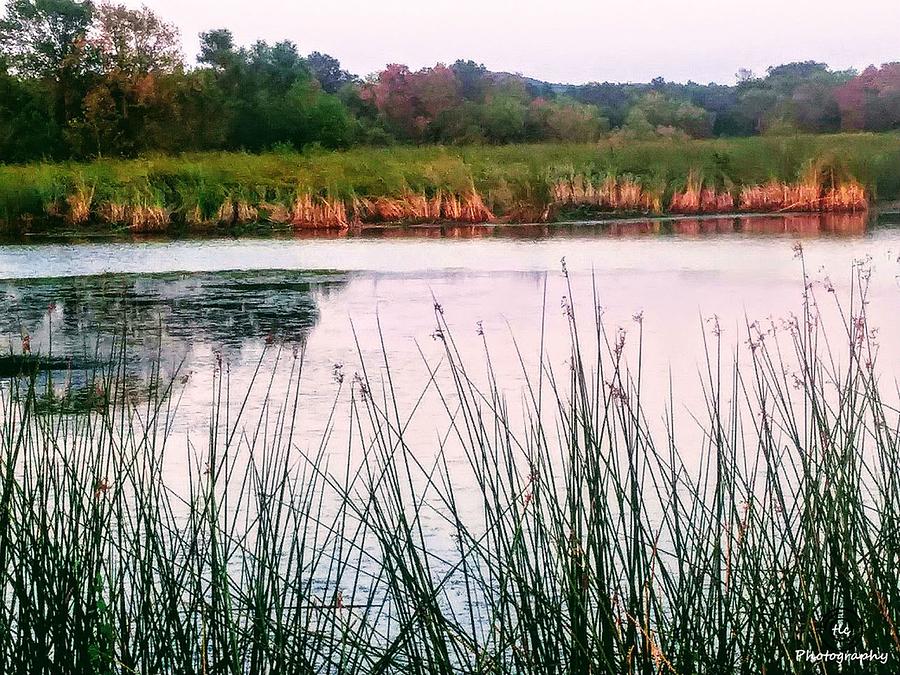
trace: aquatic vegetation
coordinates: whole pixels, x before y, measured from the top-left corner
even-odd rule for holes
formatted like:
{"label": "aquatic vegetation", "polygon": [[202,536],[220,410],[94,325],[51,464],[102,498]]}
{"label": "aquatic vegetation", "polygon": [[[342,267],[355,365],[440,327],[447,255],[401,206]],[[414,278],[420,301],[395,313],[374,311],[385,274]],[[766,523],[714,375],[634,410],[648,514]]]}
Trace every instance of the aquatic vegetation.
{"label": "aquatic vegetation", "polygon": [[91,218],[92,206],[94,195],[94,189],[81,185],[74,192],[66,197],[66,208],[65,210],[67,222],[77,225],[88,222]]}
{"label": "aquatic vegetation", "polygon": [[291,225],[298,228],[329,228],[346,229],[348,224],[346,208],[341,200],[330,200],[322,198],[314,198],[307,194],[297,198],[293,205],[290,220]]}
{"label": "aquatic vegetation", "polygon": [[734,211],[734,200],[729,191],[717,191],[714,186],[704,186],[702,180],[695,172],[691,172],[687,179],[686,185],[683,191],[676,191],[672,194],[669,204],[668,210],[673,213],[689,214],[706,213],[726,213]]}
{"label": "aquatic vegetation", "polygon": [[407,194],[397,198],[382,197],[374,199],[359,198],[353,201],[352,208],[354,223],[403,222],[417,223],[446,221],[453,222],[478,223],[491,222],[496,218],[474,188],[470,188],[464,195],[446,194],[440,191],[430,198],[423,194]]}
{"label": "aquatic vegetation", "polygon": [[275,153],[261,155],[213,153],[132,160],[101,160],[84,164],[0,166],[0,228],[52,231],[58,228],[103,225],[143,232],[185,229],[229,228],[258,222],[273,228],[341,228],[369,222],[538,222],[568,217],[572,210],[651,213],[722,213],[734,211],[849,211],[865,209],[873,201],[899,199],[900,136],[893,134],[849,134],[828,136],[765,137],[700,141],[632,141],[624,145],[611,143],[442,148],[432,147],[359,148],[342,152]]}
{"label": "aquatic vegetation", "polygon": [[[440,304],[434,306],[436,354],[421,389],[444,403],[435,442],[422,445],[406,432],[418,408],[403,409],[390,388],[390,359],[347,373],[342,363],[333,367],[334,415],[347,414],[352,435],[301,446],[294,434],[307,355],[305,345],[268,341],[250,388],[260,390],[264,407],[251,415],[245,392],[231,391],[227,363],[215,364],[208,429],[180,450],[171,445],[182,377],[163,380],[155,369],[141,398],[131,396],[115,354],[95,375],[104,402],[73,416],[62,406],[35,407],[46,387],[39,371],[15,378],[0,390],[0,568],[6,581],[0,587],[0,669],[4,672],[360,672],[588,673],[803,672],[810,653],[871,654],[873,672],[890,672],[899,656],[900,486],[889,469],[900,459],[897,403],[883,397],[875,333],[866,312],[868,270],[859,265],[849,303],[803,275],[804,303],[781,323],[747,323],[741,344],[728,344],[713,316],[703,326],[708,358],[701,372],[705,405],[685,419],[674,392],[665,409],[649,409],[642,395],[639,359],[643,316],[635,315],[631,328],[606,329],[601,312],[582,318],[568,296],[560,305],[572,334],[564,367],[549,358],[533,371],[522,357],[522,396],[510,399],[489,364],[498,339],[479,326],[485,360],[463,359]],[[837,302],[846,323],[827,326],[819,312],[824,302]],[[165,471],[170,459],[176,462],[179,485]]]}
{"label": "aquatic vegetation", "polygon": [[608,175],[598,182],[580,174],[557,182],[552,187],[552,205],[557,206],[592,206],[602,210],[616,211],[661,212],[661,200],[643,188],[640,182],[632,176],[620,176]]}

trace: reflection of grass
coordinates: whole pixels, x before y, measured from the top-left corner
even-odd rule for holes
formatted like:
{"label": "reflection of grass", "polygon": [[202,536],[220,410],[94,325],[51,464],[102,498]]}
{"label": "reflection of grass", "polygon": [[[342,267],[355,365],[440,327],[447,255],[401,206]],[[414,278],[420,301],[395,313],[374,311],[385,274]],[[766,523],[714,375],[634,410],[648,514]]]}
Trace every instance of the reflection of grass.
{"label": "reflection of grass", "polygon": [[[267,407],[250,420],[245,396],[229,392],[227,367],[217,368],[208,436],[191,439],[181,489],[163,481],[166,433],[177,414],[168,384],[151,387],[150,401],[131,402],[114,365],[102,375],[111,404],[91,416],[33,415],[40,378],[16,382],[2,397],[0,512],[1,671],[65,670],[84,672],[382,672],[585,673],[806,672],[794,649],[888,652],[891,665],[900,655],[896,629],[900,604],[900,485],[893,471],[900,456],[897,408],[882,400],[865,306],[866,272],[858,269],[858,285],[844,325],[826,334],[815,305],[815,285],[797,318],[777,327],[748,325],[746,351],[733,366],[714,322],[709,324],[703,382],[706,406],[689,421],[674,403],[668,411],[644,409],[639,365],[640,317],[635,317],[636,346],[624,332],[605,333],[600,317],[586,323],[564,304],[573,340],[564,371],[549,358],[536,375],[525,365],[524,425],[489,368],[487,387],[476,384],[483,370],[464,361],[437,305],[435,337],[444,351],[422,391],[445,405],[436,440],[421,446],[406,430],[416,410],[400,410],[386,365],[381,379],[369,368],[351,378],[335,367],[336,402],[348,400],[355,463],[329,467],[334,446],[344,455],[348,445],[325,437],[317,448],[294,436],[304,352],[278,352],[291,387],[277,397],[263,368],[252,386],[266,392]],[[824,620],[837,611],[859,637],[851,646],[837,643]],[[646,419],[667,419],[661,435]]]}
{"label": "reflection of grass", "polygon": [[71,364],[67,359],[63,358],[43,356],[35,354],[0,354],[0,378],[19,377],[25,375],[32,375],[44,371],[63,371],[69,368]]}
{"label": "reflection of grass", "polygon": [[109,403],[109,397],[102,387],[90,382],[87,386],[75,387],[68,387],[59,392],[50,386],[35,395],[33,404],[35,411],[39,414],[83,414],[102,411]]}
{"label": "reflection of grass", "polygon": [[[442,148],[430,147],[359,148],[344,152],[250,154],[208,153],[127,161],[103,160],[85,164],[42,164],[0,167],[0,223],[10,227],[34,227],[37,220],[52,228],[88,227],[91,220],[103,229],[153,232],[172,227],[201,230],[212,228],[246,229],[259,219],[276,229],[292,219],[299,225],[338,223],[367,215],[366,204],[393,203],[402,211],[431,217],[431,210],[416,207],[421,202],[484,199],[480,213],[522,219],[541,217],[559,181],[575,177],[600,185],[611,175],[642,189],[651,204],[666,206],[698,180],[727,204],[726,193],[736,204],[743,188],[802,181],[815,166],[825,187],[853,178],[859,180],[871,196],[881,199],[900,199],[900,134],[841,134],[682,141],[644,141],[619,145],[609,142],[593,145],[552,144],[524,146]],[[308,209],[297,209],[309,200]]]}

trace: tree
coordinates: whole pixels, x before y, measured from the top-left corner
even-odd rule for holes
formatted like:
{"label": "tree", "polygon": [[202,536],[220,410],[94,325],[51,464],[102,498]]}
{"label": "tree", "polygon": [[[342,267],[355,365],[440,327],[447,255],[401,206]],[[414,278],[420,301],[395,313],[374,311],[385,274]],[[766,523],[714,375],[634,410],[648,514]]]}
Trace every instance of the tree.
{"label": "tree", "polygon": [[199,63],[213,68],[219,71],[223,71],[236,63],[238,57],[231,31],[226,29],[215,29],[200,34],[200,52],[197,59]]}
{"label": "tree", "polygon": [[183,65],[179,32],[174,26],[163,21],[149,9],[131,10],[125,6],[103,3],[96,9],[89,42],[99,56],[103,70],[107,72],[115,71],[132,77],[153,73],[170,73]]}
{"label": "tree", "polygon": [[480,103],[484,101],[486,90],[488,89],[487,74],[487,70],[483,64],[479,64],[471,60],[458,60],[450,67],[459,83],[459,90],[462,97],[467,100]]}
{"label": "tree", "polygon": [[84,96],[81,116],[71,125],[74,130],[88,136],[79,140],[82,153],[132,155],[149,148],[165,144],[164,139],[155,138],[150,130],[160,130],[153,120],[177,116],[171,88],[162,80],[182,75],[182,61],[178,31],[146,8],[131,10],[123,5],[102,4],[96,9],[88,43],[100,66],[100,77]]}
{"label": "tree", "polygon": [[494,143],[510,143],[524,140],[527,109],[525,104],[520,97],[508,92],[502,92],[491,96],[483,107],[483,128],[487,140]]}
{"label": "tree", "polygon": [[585,142],[595,141],[609,127],[608,121],[600,115],[597,108],[564,98],[557,101],[549,101],[538,98],[529,105],[526,123],[529,139],[537,141],[554,140],[558,141]]}
{"label": "tree", "polygon": [[401,138],[416,139],[422,134],[416,120],[419,116],[419,104],[416,98],[412,74],[407,66],[399,64],[390,64],[370,81],[366,83],[361,93],[363,100],[371,101],[377,109],[387,128]]}
{"label": "tree", "polygon": [[9,162],[27,161],[35,158],[61,156],[64,150],[60,130],[53,120],[50,109],[46,104],[44,92],[35,81],[24,81],[9,74],[4,64],[0,63],[0,161]]}
{"label": "tree", "polygon": [[86,36],[91,24],[94,5],[87,1],[81,2],[74,0],[12,0],[8,3],[5,17],[0,22],[0,45],[11,69],[17,75],[39,79],[61,79],[67,74],[84,70],[84,49]]}
{"label": "tree", "polygon": [[791,98],[792,117],[797,127],[804,131],[815,133],[834,132],[839,130],[841,120],[840,111],[835,94],[836,88],[831,83],[820,81],[803,82],[795,88]]}
{"label": "tree", "polygon": [[749,122],[753,133],[762,133],[772,123],[780,98],[777,93],[766,87],[754,85],[746,88],[740,94],[737,109],[738,114]]}
{"label": "tree", "polygon": [[839,108],[842,128],[850,130],[866,130],[879,131],[900,128],[900,63],[887,63],[878,68],[871,66],[855,77],[847,81],[835,91],[835,97]]}
{"label": "tree", "polygon": [[340,62],[332,56],[314,51],[307,56],[306,63],[313,75],[318,81],[325,92],[333,94],[338,92],[342,87],[355,81],[357,77],[340,68]]}
{"label": "tree", "polygon": [[0,22],[0,45],[11,73],[17,77],[39,79],[49,91],[54,120],[62,129],[77,112],[83,92],[84,77],[91,65],[86,45],[86,36],[92,20],[93,6],[90,1],[64,0],[9,0],[4,18]]}
{"label": "tree", "polygon": [[438,64],[434,67],[421,69],[412,75],[412,88],[418,104],[420,116],[429,124],[439,115],[445,111],[458,106],[462,101],[459,92],[459,84],[453,70],[442,64]]}
{"label": "tree", "polygon": [[668,97],[658,91],[651,91],[640,98],[631,109],[626,125],[631,129],[645,133],[647,124],[654,129],[659,129],[668,127],[679,130],[695,138],[711,136],[713,123],[712,115],[707,111],[686,101],[679,101]]}

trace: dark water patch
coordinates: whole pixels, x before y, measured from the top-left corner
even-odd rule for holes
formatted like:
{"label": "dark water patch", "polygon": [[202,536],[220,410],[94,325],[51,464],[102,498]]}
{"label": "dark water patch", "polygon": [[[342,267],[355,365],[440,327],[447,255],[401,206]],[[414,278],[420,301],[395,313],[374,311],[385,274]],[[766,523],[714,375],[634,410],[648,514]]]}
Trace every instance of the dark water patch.
{"label": "dark water patch", "polygon": [[66,371],[73,368],[82,369],[90,367],[86,362],[73,363],[72,359],[68,358],[42,356],[34,354],[1,354],[0,359],[0,378],[7,378],[34,375],[41,372]]}
{"label": "dark water patch", "polygon": [[[7,336],[8,345],[13,353],[22,351],[23,340],[32,348],[48,355],[43,362],[62,366],[63,361],[56,355],[78,353],[77,346],[91,350],[90,337],[119,335],[127,341],[157,345],[151,338],[156,335],[165,340],[189,344],[201,340],[217,348],[238,347],[250,338],[286,341],[301,340],[319,319],[318,300],[342,288],[347,276],[339,274],[273,270],[267,271],[208,273],[112,274],[94,276],[0,281],[0,334]],[[18,368],[11,360],[9,368]]]}

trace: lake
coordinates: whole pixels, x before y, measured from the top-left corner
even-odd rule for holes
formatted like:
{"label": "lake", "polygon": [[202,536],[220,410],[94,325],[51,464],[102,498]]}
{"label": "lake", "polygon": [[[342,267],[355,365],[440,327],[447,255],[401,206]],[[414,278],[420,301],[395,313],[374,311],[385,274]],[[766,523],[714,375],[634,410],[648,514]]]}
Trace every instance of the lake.
{"label": "lake", "polygon": [[[595,294],[607,332],[625,334],[625,356],[642,361],[644,402],[649,419],[661,419],[672,385],[677,409],[691,410],[700,403],[699,376],[713,324],[727,352],[747,353],[747,323],[782,322],[800,311],[803,287],[796,245],[801,241],[810,280],[824,289],[829,282],[836,293],[821,291],[823,310],[848,292],[855,264],[870,268],[869,313],[879,329],[880,361],[890,374],[900,360],[900,230],[888,217],[877,224],[859,216],[787,216],[618,221],[602,224],[520,227],[507,226],[380,228],[355,236],[279,239],[210,239],[131,242],[19,243],[0,246],[0,323],[5,351],[20,352],[23,335],[28,335],[32,351],[68,357],[109,341],[124,318],[129,328],[129,350],[136,364],[148,364],[160,352],[168,371],[186,380],[176,432],[207,423],[213,368],[220,359],[227,365],[233,389],[246,388],[260,360],[271,366],[279,349],[305,346],[299,446],[310,448],[321,442],[341,377],[353,378],[366,363],[370,377],[384,375],[385,351],[395,392],[403,406],[413,406],[445,346],[436,337],[435,306],[439,306],[461,355],[481,378],[486,344],[499,382],[514,405],[536,367],[542,340],[548,361],[561,367],[569,357],[565,305],[572,303],[586,330],[593,322]],[[440,404],[428,397],[419,404],[416,432],[425,448],[433,444]],[[513,339],[524,359],[523,370]]]}
{"label": "lake", "polygon": [[[572,305],[586,335],[591,335],[596,301],[610,339],[623,339],[625,359],[642,367],[642,402],[650,424],[660,426],[668,407],[681,416],[696,415],[703,407],[701,376],[712,336],[720,339],[728,357],[748,357],[748,324],[780,326],[801,311],[803,284],[796,246],[801,241],[808,275],[819,288],[823,313],[839,323],[833,300],[847,296],[856,264],[871,270],[868,312],[877,326],[881,368],[891,375],[900,361],[900,230],[887,219],[875,225],[863,216],[788,216],[618,221],[608,224],[519,227],[443,227],[381,228],[357,236],[298,238],[12,244],[0,247],[0,323],[6,352],[19,353],[26,334],[33,352],[68,358],[108,348],[124,320],[135,379],[145,379],[160,355],[165,375],[179,378],[179,411],[170,441],[177,447],[208,426],[216,363],[224,363],[232,391],[244,393],[259,370],[277,374],[267,387],[254,386],[245,417],[251,421],[265,400],[284,395],[289,378],[281,377],[286,357],[305,349],[294,444],[311,453],[327,439],[327,452],[339,466],[348,456],[350,383],[363,374],[384,385],[387,372],[402,416],[411,416],[405,438],[424,459],[434,454],[436,437],[449,429],[444,401],[426,385],[434,369],[439,383],[445,346],[436,327],[436,306],[449,327],[454,345],[480,387],[488,385],[485,350],[490,350],[490,365],[513,414],[518,410],[529,379],[536,378],[540,352],[551,366],[564,369],[570,357],[566,307]],[[184,452],[171,452],[170,474],[177,483],[186,469]],[[700,441],[699,430],[683,429],[682,444],[689,448]],[[72,386],[73,376],[60,371],[53,378],[60,391]],[[838,363],[846,355],[837,345]]]}
{"label": "lake", "polygon": [[[305,621],[325,621],[334,607],[378,607],[371,624],[391,635],[398,576],[383,575],[395,532],[404,533],[403,510],[413,514],[427,563],[447,613],[472,616],[465,631],[488,640],[495,604],[494,553],[485,520],[530,511],[529,501],[544,484],[545,515],[567,499],[570,438],[555,436],[569,409],[552,398],[566,393],[574,356],[570,331],[577,326],[589,379],[597,363],[597,316],[605,368],[621,359],[627,386],[606,370],[596,380],[611,396],[618,430],[607,438],[599,425],[586,435],[603,447],[603,457],[579,450],[583,467],[600,466],[603,509],[589,511],[618,534],[601,541],[639,540],[653,551],[676,546],[668,508],[652,492],[656,473],[673,465],[666,452],[677,451],[685,473],[669,477],[668,489],[695,484],[697,504],[704,501],[716,446],[710,441],[707,399],[722,380],[718,409],[727,411],[746,394],[731,383],[733,360],[746,366],[763,340],[789,346],[801,320],[826,323],[828,376],[845,368],[863,330],[872,349],[853,352],[875,362],[888,407],[896,404],[895,374],[900,358],[900,223],[885,218],[792,216],[616,221],[611,223],[524,227],[499,226],[382,228],[339,236],[285,238],[13,243],[0,246],[0,328],[4,355],[0,395],[10,387],[24,351],[42,356],[57,403],[74,391],[90,402],[98,384],[88,376],[120,347],[125,386],[139,425],[149,420],[155,369],[175,385],[161,416],[167,449],[138,435],[123,443],[114,440],[115,413],[97,426],[65,426],[60,419],[89,417],[76,408],[56,416],[55,438],[91,439],[96,432],[122,467],[156,465],[173,500],[171,532],[202,532],[183,498],[197,499],[198,487],[225,467],[221,520],[230,537],[228,571],[237,586],[252,578],[258,537],[273,536],[272,569],[296,579],[317,603]],[[746,430],[730,447],[747,483],[729,493],[730,513],[745,513],[750,499],[772,507],[767,455],[757,446],[753,403],[731,428]],[[109,492],[138,505],[150,480],[87,466],[89,502]],[[264,526],[284,461],[293,515],[269,531]],[[642,521],[632,521],[616,491],[634,475]],[[618,555],[598,593],[632,578],[616,576],[621,565],[646,565],[618,548]],[[293,547],[299,539],[324,556],[311,562],[282,557],[282,541]],[[788,351],[768,379],[800,382],[799,366]],[[652,444],[628,435],[640,426],[630,417],[636,391]],[[786,386],[788,405],[805,405],[803,386]],[[549,540],[568,549],[563,539],[535,540],[523,550],[537,556]],[[695,535],[697,543],[726,525],[713,519]],[[773,480],[794,486],[787,461]],[[681,513],[690,521],[708,516],[688,505]],[[640,474],[629,469],[634,447],[642,457]],[[462,553],[461,521],[475,555]],[[208,444],[211,429],[225,430],[227,439]],[[804,294],[816,308],[813,320],[803,314]],[[532,451],[545,447],[540,465],[531,465]],[[388,515],[367,510],[385,499]],[[773,436],[780,444],[788,434],[780,428]],[[864,301],[868,324],[859,320]]]}

